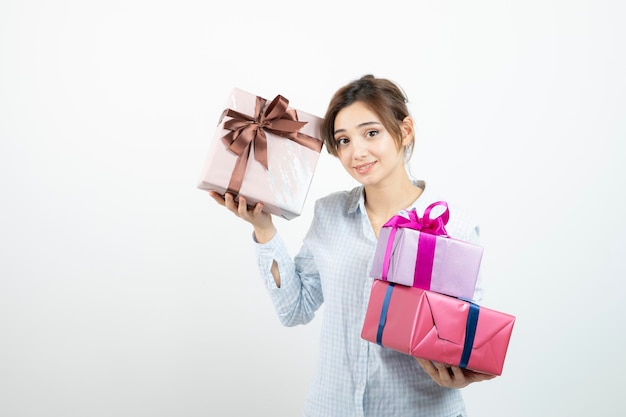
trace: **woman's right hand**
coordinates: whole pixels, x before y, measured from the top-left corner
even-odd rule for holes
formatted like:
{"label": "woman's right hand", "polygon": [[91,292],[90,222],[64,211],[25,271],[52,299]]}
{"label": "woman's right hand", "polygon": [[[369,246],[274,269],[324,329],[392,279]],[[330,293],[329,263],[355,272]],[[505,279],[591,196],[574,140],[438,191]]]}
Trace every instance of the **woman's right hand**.
{"label": "woman's right hand", "polygon": [[263,204],[259,202],[253,207],[248,207],[245,197],[239,196],[238,203],[234,198],[232,194],[226,192],[223,197],[215,191],[209,191],[209,195],[219,204],[225,207],[232,212],[238,217],[252,224],[257,242],[261,243],[265,243],[271,239],[275,234],[276,230],[272,220],[271,214],[263,211]]}

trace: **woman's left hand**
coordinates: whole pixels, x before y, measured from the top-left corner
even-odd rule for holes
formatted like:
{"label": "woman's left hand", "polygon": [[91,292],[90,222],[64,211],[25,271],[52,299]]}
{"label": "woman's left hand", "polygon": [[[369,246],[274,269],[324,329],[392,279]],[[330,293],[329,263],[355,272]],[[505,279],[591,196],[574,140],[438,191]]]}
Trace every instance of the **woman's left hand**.
{"label": "woman's left hand", "polygon": [[450,388],[462,388],[472,383],[492,379],[496,377],[493,375],[477,372],[455,366],[446,365],[442,363],[434,362],[426,359],[416,358],[416,359],[424,371],[440,386]]}

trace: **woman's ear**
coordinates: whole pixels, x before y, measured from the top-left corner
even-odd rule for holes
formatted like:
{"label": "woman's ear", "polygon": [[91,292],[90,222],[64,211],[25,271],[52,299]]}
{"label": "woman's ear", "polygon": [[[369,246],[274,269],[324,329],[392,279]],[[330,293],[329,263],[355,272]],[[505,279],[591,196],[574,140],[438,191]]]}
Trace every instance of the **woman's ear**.
{"label": "woman's ear", "polygon": [[401,124],[402,136],[402,143],[403,147],[410,146],[414,141],[415,136],[414,129],[414,121],[410,116],[406,116],[403,120]]}

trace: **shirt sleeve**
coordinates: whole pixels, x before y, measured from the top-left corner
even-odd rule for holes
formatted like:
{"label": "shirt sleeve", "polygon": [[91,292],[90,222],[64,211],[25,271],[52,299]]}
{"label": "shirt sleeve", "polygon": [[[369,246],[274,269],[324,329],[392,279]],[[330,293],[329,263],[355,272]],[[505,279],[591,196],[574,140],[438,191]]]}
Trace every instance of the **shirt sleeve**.
{"label": "shirt sleeve", "polygon": [[[319,274],[306,239],[299,253],[295,258],[291,257],[283,240],[278,232],[269,242],[262,244],[255,241],[258,266],[261,276],[264,281],[280,322],[286,326],[293,326],[310,322],[314,317],[317,310],[323,302],[323,298]],[[271,268],[274,261],[277,263],[280,276],[280,287],[277,286],[271,272]]]}

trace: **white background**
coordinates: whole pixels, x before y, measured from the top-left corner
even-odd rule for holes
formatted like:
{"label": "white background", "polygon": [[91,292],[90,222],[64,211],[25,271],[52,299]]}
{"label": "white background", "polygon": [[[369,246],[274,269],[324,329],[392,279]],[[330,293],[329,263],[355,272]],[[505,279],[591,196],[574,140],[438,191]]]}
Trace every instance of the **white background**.
{"label": "white background", "polygon": [[[566,416],[611,415],[621,412],[626,338],[624,330],[626,222],[624,216],[626,110],[625,5],[618,0],[434,1],[222,1],[70,1],[4,0],[0,7],[0,417],[81,416],[298,416],[317,357],[319,319],[305,327],[285,328],[279,324],[256,269],[249,228],[195,187],[222,107],[232,86],[270,98],[280,93],[305,112],[322,115],[332,93],[343,84],[366,73],[392,78],[406,89],[419,130],[412,172],[475,213],[482,227],[486,297],[483,304],[518,316],[502,377],[464,389],[468,409],[472,416]],[[354,185],[334,158],[323,152],[302,217],[276,223],[295,254],[308,227],[315,198]]]}

